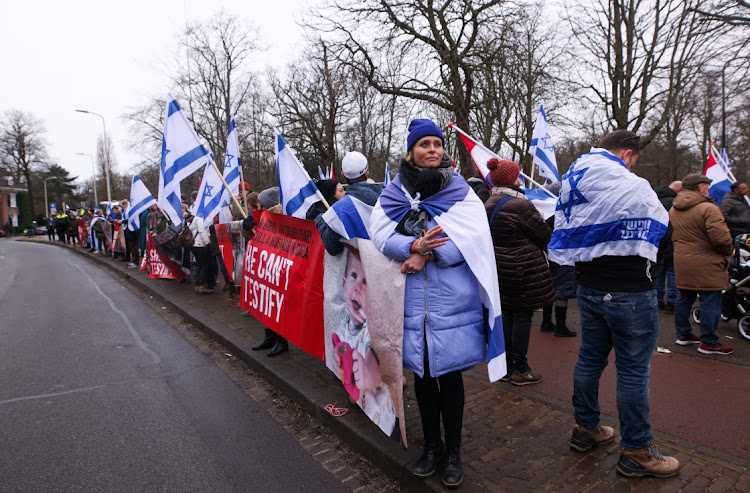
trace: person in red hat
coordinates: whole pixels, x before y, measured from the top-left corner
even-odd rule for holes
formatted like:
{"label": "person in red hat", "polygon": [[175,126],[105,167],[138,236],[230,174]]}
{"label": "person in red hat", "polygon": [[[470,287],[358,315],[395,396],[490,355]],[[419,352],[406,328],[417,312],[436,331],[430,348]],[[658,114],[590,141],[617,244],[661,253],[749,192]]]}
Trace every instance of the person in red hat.
{"label": "person in red hat", "polygon": [[541,380],[541,375],[531,370],[527,359],[533,310],[555,301],[554,289],[544,251],[551,237],[551,231],[541,214],[516,184],[521,170],[516,162],[494,158],[487,162],[490,180],[494,186],[490,197],[485,204],[490,222],[490,230],[495,251],[500,292],[508,374],[502,379],[516,385],[535,384]]}
{"label": "person in red hat", "polygon": [[240,204],[245,213],[243,214],[235,202],[230,203],[230,210],[232,214],[233,221],[243,220],[248,212],[248,208],[246,204],[246,198],[248,194],[252,191],[248,183],[243,180],[239,185],[239,192],[237,196],[237,200]]}

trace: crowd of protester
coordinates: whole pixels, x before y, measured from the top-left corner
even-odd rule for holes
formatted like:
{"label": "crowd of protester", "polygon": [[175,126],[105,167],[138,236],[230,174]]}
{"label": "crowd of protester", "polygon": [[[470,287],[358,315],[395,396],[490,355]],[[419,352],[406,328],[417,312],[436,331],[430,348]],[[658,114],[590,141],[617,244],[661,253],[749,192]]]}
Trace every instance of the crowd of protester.
{"label": "crowd of protester", "polygon": [[[710,179],[696,173],[654,190],[630,171],[640,153],[638,136],[625,130],[609,133],[592,152],[578,159],[561,183],[549,186],[563,201],[588,187],[604,187],[612,197],[627,197],[640,188],[639,203],[663,224],[655,260],[641,251],[624,249],[569,257],[554,240],[580,212],[573,208],[545,219],[526,196],[519,180],[520,167],[516,162],[494,159],[487,162],[492,188],[481,177],[469,179],[475,216],[487,218],[487,234],[491,239],[497,271],[508,373],[502,380],[518,386],[539,383],[543,376],[530,368],[535,352],[529,347],[533,311],[542,311],[541,331],[560,337],[578,337],[566,324],[568,301],[577,297],[581,316],[581,343],[574,373],[575,424],[569,446],[580,453],[614,440],[614,429],[599,422],[598,383],[612,348],[617,356],[617,388],[622,452],[616,470],[626,476],[673,476],[680,466],[676,459],[662,456],[653,445],[649,422],[648,382],[650,360],[658,333],[658,310],[675,317],[677,345],[696,345],[700,353],[729,355],[734,349],[719,342],[716,331],[721,311],[721,292],[729,287],[728,266],[736,235],[750,232],[750,210],[745,183],[735,183],[717,208],[708,194]],[[419,206],[419,201],[441,203],[449,193],[467,185],[453,170],[440,129],[430,120],[414,120],[409,127],[406,150],[397,179],[386,188],[370,180],[367,159],[358,152],[347,153],[341,164],[347,188],[335,180],[318,180],[317,186],[325,200],[312,205],[305,218],[315,221],[328,254],[336,256],[344,251],[339,235],[321,218],[326,209],[348,194],[377,209],[386,195],[405,210],[396,229],[387,233],[380,251],[402,264],[406,277],[403,350],[404,367],[415,373],[415,390],[425,442],[424,452],[414,467],[414,475],[424,478],[434,475],[442,461],[445,486],[458,488],[463,480],[460,452],[464,399],[462,372],[486,358],[485,335],[480,325],[484,313],[476,275],[467,259],[475,253],[458,246],[429,212]],[[138,268],[146,251],[148,236],[157,237],[174,225],[155,204],[139,216],[139,228],[128,227],[127,200],[106,211],[95,209],[63,212],[45,219],[49,240],[63,242]],[[240,293],[226,269],[216,237],[216,222],[234,222],[245,239],[252,241],[254,209],[282,213],[278,186],[256,193],[243,181],[235,201],[218,215],[210,228],[190,212],[196,193],[182,205],[184,234],[192,239],[181,247],[182,265],[192,272],[180,282],[193,282],[196,295],[213,295],[221,272],[224,292],[235,301]],[[274,357],[288,350],[287,340],[267,327],[263,339],[252,348]],[[693,335],[689,312],[698,296],[700,300],[700,336]],[[612,173],[605,183],[596,182],[598,174],[578,172],[582,165]],[[617,213],[599,210],[603,224]],[[581,173],[575,182],[565,179],[572,173]],[[79,236],[79,225],[89,234]],[[441,314],[427,322],[431,313]]]}

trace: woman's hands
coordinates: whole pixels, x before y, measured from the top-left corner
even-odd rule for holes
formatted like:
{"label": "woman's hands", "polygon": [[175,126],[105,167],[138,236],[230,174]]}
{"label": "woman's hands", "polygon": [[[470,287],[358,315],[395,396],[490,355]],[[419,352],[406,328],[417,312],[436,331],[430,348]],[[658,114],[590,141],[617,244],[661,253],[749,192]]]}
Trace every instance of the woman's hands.
{"label": "woman's hands", "polygon": [[443,246],[450,240],[448,237],[437,238],[445,232],[439,224],[426,232],[418,239],[414,241],[411,247],[412,255],[402,263],[401,273],[408,274],[421,271],[424,267],[432,254],[434,249]]}

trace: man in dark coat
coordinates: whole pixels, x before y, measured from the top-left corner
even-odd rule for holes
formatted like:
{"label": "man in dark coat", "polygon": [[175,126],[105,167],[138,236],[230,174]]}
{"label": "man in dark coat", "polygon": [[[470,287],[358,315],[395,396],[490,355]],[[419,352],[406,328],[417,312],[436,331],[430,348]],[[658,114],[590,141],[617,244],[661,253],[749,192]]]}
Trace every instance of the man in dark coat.
{"label": "man in dark coat", "polygon": [[750,206],[747,201],[748,187],[746,183],[736,182],[729,187],[731,191],[723,196],[720,206],[720,210],[725,219],[726,223],[729,228],[733,240],[737,235],[750,232]]}

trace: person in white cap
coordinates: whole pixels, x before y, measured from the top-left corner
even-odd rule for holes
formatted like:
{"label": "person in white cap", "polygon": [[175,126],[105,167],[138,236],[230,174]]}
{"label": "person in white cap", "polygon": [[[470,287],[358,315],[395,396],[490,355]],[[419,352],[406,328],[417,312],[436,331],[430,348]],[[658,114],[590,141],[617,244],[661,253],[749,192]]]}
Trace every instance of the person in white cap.
{"label": "person in white cap", "polygon": [[[343,175],[348,185],[346,191],[346,195],[354,198],[370,206],[374,207],[379,197],[383,190],[383,186],[379,184],[368,182],[369,174],[369,169],[367,158],[361,153],[354,151],[349,151],[343,158],[341,167]],[[327,252],[334,256],[342,253],[344,248],[340,241],[341,236],[330,229],[327,223],[323,220],[321,215],[316,218],[316,225],[319,231]]]}

